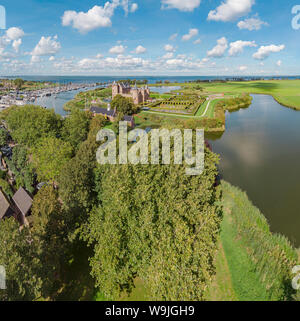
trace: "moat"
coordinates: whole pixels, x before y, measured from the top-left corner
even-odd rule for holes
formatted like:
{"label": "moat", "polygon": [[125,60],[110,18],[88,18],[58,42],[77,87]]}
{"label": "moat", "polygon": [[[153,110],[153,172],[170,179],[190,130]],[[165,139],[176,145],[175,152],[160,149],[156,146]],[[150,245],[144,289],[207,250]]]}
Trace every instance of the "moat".
{"label": "moat", "polygon": [[286,108],[278,104],[271,96],[259,95],[253,95],[253,102],[249,108],[226,114],[226,130],[222,137],[211,141],[214,152],[221,155],[220,170],[224,179],[246,191],[249,197],[267,218],[271,226],[272,231],[281,233],[286,236],[298,247],[300,243],[300,204],[299,200],[300,182],[300,112]]}

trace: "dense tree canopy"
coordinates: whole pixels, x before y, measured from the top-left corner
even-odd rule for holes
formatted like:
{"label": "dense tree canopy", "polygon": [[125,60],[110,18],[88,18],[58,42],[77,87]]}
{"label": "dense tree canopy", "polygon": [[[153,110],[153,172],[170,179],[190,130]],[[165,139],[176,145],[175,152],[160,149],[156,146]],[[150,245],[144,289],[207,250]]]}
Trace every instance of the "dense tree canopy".
{"label": "dense tree canopy", "polygon": [[10,108],[6,117],[7,123],[11,132],[12,138],[17,142],[23,144],[27,146],[32,146],[36,144],[39,138],[44,137],[58,137],[61,125],[61,117],[52,110],[47,109],[37,106],[31,105],[27,105],[22,107],[17,107],[17,106]]}
{"label": "dense tree canopy", "polygon": [[217,157],[207,150],[206,155],[206,170],[201,176],[186,176],[184,166],[133,165],[99,166],[97,172],[96,186],[99,202],[98,207],[92,211],[84,237],[94,245],[94,255],[91,260],[92,274],[96,279],[96,283],[106,296],[117,300],[124,291],[131,291],[135,278],[140,277],[143,281],[150,298],[157,300],[201,300],[206,287],[214,272],[214,259],[221,212],[218,203],[220,199],[220,192],[214,187]]}
{"label": "dense tree canopy", "polygon": [[76,108],[73,108],[70,114],[64,121],[62,129],[62,138],[66,141],[67,141],[72,145],[74,149],[77,149],[78,145],[82,142],[86,140],[89,130],[90,118],[92,117],[86,112]]}
{"label": "dense tree canopy", "polygon": [[61,172],[61,170],[67,162],[71,159],[73,151],[72,147],[69,143],[57,138],[50,137],[46,137],[39,140],[38,144],[32,149],[33,163],[36,169],[37,174],[40,181],[52,181],[56,180]]}
{"label": "dense tree canopy", "polygon": [[18,78],[14,80],[14,85],[16,86],[17,90],[20,90],[23,86],[25,83],[25,81],[23,79],[19,78]]}
{"label": "dense tree canopy", "polygon": [[136,112],[136,108],[132,100],[132,99],[124,97],[120,95],[116,95],[112,101],[111,104],[112,109],[116,109],[118,111],[116,112],[122,113],[125,115],[131,115],[135,113]]}

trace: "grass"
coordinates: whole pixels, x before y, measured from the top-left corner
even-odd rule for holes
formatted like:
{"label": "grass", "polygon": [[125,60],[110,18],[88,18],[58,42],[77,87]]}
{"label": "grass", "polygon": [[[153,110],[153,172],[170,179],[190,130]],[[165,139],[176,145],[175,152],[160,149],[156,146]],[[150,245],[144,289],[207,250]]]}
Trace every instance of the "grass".
{"label": "grass", "polygon": [[225,83],[201,83],[202,90],[212,93],[228,93],[239,94],[243,93],[256,94],[264,94],[271,95],[281,104],[285,106],[300,110],[300,80],[270,80],[266,81],[229,82]]}

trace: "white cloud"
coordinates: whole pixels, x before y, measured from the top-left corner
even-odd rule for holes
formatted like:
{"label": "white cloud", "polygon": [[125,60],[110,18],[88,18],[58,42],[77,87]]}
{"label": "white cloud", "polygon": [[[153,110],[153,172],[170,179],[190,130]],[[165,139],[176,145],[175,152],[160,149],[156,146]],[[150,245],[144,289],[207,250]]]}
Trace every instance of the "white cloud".
{"label": "white cloud", "polygon": [[123,45],[120,45],[112,47],[109,51],[111,54],[123,54],[125,51],[125,47]]}
{"label": "white cloud", "polygon": [[261,46],[256,53],[253,54],[253,57],[254,59],[263,60],[267,58],[268,58],[271,53],[277,53],[285,49],[285,45],[272,45],[274,44],[267,46]]}
{"label": "white cloud", "polygon": [[256,30],[260,30],[262,26],[268,26],[268,23],[267,23],[263,21],[258,18],[251,18],[238,22],[238,24],[237,25],[239,29],[246,29],[250,31]]}
{"label": "white cloud", "polygon": [[55,40],[57,40],[57,36],[54,36],[53,39],[50,36],[46,38],[47,37],[42,36],[39,42],[36,46],[31,53],[32,56],[42,56],[53,55],[57,53],[61,48],[61,46],[59,42]]}
{"label": "white cloud", "polygon": [[55,59],[54,55],[53,57],[52,55],[49,59],[49,61],[54,61]]}
{"label": "white cloud", "polygon": [[257,47],[255,41],[243,41],[240,40],[230,43],[229,55],[231,56],[235,56],[243,52],[244,47]]}
{"label": "white cloud", "polygon": [[195,29],[190,29],[188,34],[184,35],[182,38],[183,41],[188,41],[193,37],[199,34],[197,33],[199,32],[198,29],[194,28]]}
{"label": "white cloud", "polygon": [[282,63],[281,59],[280,61],[279,59],[276,64],[278,67],[281,67]]}
{"label": "white cloud", "polygon": [[206,52],[208,57],[213,57],[218,58],[223,57],[223,56],[225,52],[228,47],[228,43],[226,38],[224,37],[221,38],[217,40],[217,45],[211,50]]}
{"label": "white cloud", "polygon": [[11,27],[13,28],[9,28],[6,32],[6,34],[7,38],[14,41],[14,40],[18,40],[24,36],[24,31],[22,29],[15,27]]}
{"label": "white cloud", "polygon": [[[86,12],[78,12],[70,10],[64,12],[62,19],[62,26],[71,26],[78,31],[83,34],[87,33],[92,30],[103,27],[111,27],[112,23],[111,19],[114,14],[116,8],[122,6],[127,16],[129,4],[129,0],[111,0],[111,2],[107,1],[103,6],[95,6]],[[130,12],[134,12],[138,9],[138,5],[135,3],[133,3],[130,8]]]}
{"label": "white cloud", "polygon": [[131,6],[130,11],[132,13],[136,12],[138,9],[138,4],[137,3],[133,3]]}
{"label": "white cloud", "polygon": [[104,56],[100,53],[96,55],[96,58],[99,59],[103,57]]}
{"label": "white cloud", "polygon": [[175,34],[171,35],[169,39],[169,40],[173,41],[177,38],[178,34],[176,32]]}
{"label": "white cloud", "polygon": [[174,52],[175,50],[175,49],[172,45],[168,44],[167,43],[164,47],[165,51],[170,52]]}
{"label": "white cloud", "polygon": [[248,68],[248,67],[244,65],[239,67],[239,71],[243,72],[247,70]]}
{"label": "white cloud", "polygon": [[177,9],[181,11],[192,11],[200,5],[201,1],[202,0],[161,0],[162,4],[162,9]]}
{"label": "white cloud", "polygon": [[200,38],[196,40],[193,42],[195,45],[197,44],[200,44],[201,43],[201,39]]}
{"label": "white cloud", "polygon": [[174,57],[174,53],[172,52],[168,52],[161,58],[166,59],[170,59]]}
{"label": "white cloud", "polygon": [[16,53],[20,52],[19,51],[19,48],[22,43],[22,39],[17,39],[19,40],[14,40],[12,46]]}
{"label": "white cloud", "polygon": [[146,52],[147,50],[147,49],[140,45],[135,49],[134,53],[135,52],[137,54],[142,54]]}
{"label": "white cloud", "polygon": [[225,0],[227,1],[221,3],[221,5],[216,8],[216,9],[209,12],[208,16],[208,20],[221,21],[226,22],[230,21],[234,21],[236,19],[246,15],[247,14],[251,11],[251,9],[255,2],[255,0]]}
{"label": "white cloud", "polygon": [[41,60],[40,56],[32,56],[31,58],[31,62],[33,63],[37,63],[42,61]]}

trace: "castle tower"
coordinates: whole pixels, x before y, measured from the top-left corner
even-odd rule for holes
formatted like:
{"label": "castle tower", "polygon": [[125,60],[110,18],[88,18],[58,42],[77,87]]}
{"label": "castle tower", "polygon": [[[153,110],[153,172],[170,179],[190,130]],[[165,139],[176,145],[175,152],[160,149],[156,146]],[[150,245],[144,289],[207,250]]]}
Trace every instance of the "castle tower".
{"label": "castle tower", "polygon": [[112,85],[112,99],[117,95],[120,93],[119,87],[119,83],[118,85],[114,80],[114,83]]}

